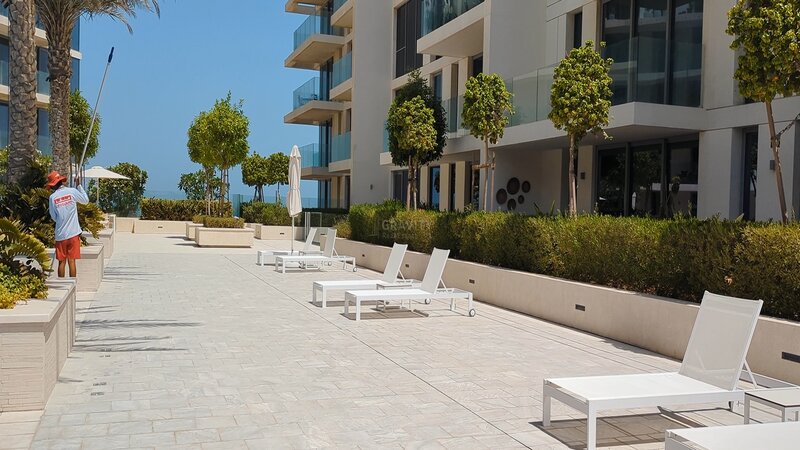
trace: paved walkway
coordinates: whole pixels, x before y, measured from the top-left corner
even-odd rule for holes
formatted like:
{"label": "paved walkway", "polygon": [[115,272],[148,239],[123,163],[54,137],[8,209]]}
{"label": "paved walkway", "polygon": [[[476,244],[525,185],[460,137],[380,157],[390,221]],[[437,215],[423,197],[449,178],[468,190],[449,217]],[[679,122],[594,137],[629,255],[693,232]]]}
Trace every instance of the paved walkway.
{"label": "paved walkway", "polygon": [[[44,413],[0,415],[1,448],[30,447],[36,449],[107,449],[126,448],[177,449],[369,448],[579,448],[585,445],[585,423],[581,415],[555,402],[553,429],[541,429],[541,386],[543,377],[675,370],[679,364],[635,348],[481,304],[475,319],[449,312],[443,303],[418,306],[422,312],[368,313],[360,323],[342,315],[341,297],[325,310],[311,304],[311,281],[355,276],[335,269],[282,275],[255,265],[255,251],[197,249],[175,236],[118,235],[117,247],[99,292],[79,302],[79,331],[76,345]],[[601,421],[598,434],[600,446],[621,449],[662,448],[665,428],[740,423],[742,416],[714,407],[690,412],[660,414],[658,410],[620,411]],[[282,242],[258,242],[259,247],[284,246]],[[376,276],[362,269],[357,276]]]}

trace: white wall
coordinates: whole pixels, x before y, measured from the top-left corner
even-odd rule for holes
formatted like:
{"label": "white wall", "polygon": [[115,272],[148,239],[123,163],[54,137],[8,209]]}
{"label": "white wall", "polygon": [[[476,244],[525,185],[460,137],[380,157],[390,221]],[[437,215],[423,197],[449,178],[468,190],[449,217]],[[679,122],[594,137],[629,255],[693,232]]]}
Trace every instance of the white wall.
{"label": "white wall", "polygon": [[[555,209],[563,209],[566,202],[566,170],[566,155],[563,149],[533,150],[522,148],[516,148],[511,150],[505,149],[497,152],[497,166],[495,174],[495,192],[505,188],[509,180],[514,177],[518,178],[521,182],[530,181],[532,190],[528,193],[518,193],[515,197],[521,195],[525,196],[525,202],[517,207],[517,212],[532,214],[536,212],[535,205],[545,212],[549,211],[555,201]],[[494,205],[500,210],[506,210],[505,206]]]}

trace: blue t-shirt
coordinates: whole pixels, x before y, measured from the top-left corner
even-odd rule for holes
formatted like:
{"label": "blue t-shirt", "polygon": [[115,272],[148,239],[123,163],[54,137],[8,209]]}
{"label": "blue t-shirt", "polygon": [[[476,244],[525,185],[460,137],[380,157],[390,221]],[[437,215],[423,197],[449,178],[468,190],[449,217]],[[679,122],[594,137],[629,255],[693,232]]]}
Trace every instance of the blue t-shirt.
{"label": "blue t-shirt", "polygon": [[49,212],[51,217],[55,222],[55,241],[63,241],[82,234],[78,218],[77,203],[86,204],[89,200],[87,195],[83,188],[79,185],[77,189],[63,186],[54,192],[49,199]]}

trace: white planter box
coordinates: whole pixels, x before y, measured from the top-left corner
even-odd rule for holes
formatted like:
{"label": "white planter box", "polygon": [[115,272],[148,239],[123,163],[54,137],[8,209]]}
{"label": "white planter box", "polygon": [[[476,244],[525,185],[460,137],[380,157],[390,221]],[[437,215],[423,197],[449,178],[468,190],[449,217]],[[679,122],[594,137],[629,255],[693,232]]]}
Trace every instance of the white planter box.
{"label": "white planter box", "polygon": [[247,248],[252,247],[254,239],[254,230],[246,228],[239,229],[207,228],[201,227],[196,229],[196,242],[199,247],[228,247]]}
{"label": "white planter box", "polygon": [[192,240],[196,240],[196,232],[197,228],[203,227],[203,224],[199,224],[191,222],[187,222],[186,225],[186,230],[185,235],[187,239]]}
{"label": "white planter box", "polygon": [[134,223],[135,224],[133,232],[136,234],[159,234],[180,235],[184,235],[187,221],[161,221],[139,220]]}
{"label": "white planter box", "polygon": [[[99,288],[102,281],[105,263],[104,258],[104,249],[102,244],[81,247],[81,259],[77,260],[77,292],[96,292]],[[55,259],[55,249],[48,249],[49,254],[53,262],[53,270],[49,280],[57,281],[57,267],[58,263]],[[68,267],[65,272],[69,276]]]}
{"label": "white planter box", "polygon": [[[292,226],[271,226],[256,224],[254,229],[256,238],[262,240],[289,240],[292,233]],[[299,226],[295,226],[295,239],[303,239],[303,227]]]}
{"label": "white planter box", "polygon": [[115,217],[115,231],[122,233],[134,233],[135,224],[139,221],[139,218],[121,217]]}
{"label": "white planter box", "polygon": [[[570,281],[547,276],[450,259],[442,277],[447,286],[470,291],[481,301],[646,349],[676,359],[682,359],[699,308],[697,304],[671,299]],[[783,359],[782,353],[800,354],[800,323],[766,317],[760,317],[748,355],[748,362],[755,372],[800,385],[800,364]],[[391,252],[390,248],[337,238],[336,247],[340,254],[355,256],[358,266],[382,271]],[[430,255],[408,251],[400,270],[406,278],[422,279]]]}
{"label": "white planter box", "polygon": [[45,300],[32,300],[25,304],[20,304],[11,310],[0,310],[0,412],[39,410],[43,409],[57,381],[60,372],[74,344],[75,336],[75,314],[76,290],[73,282],[50,283],[49,297]]}
{"label": "white planter box", "polygon": [[98,234],[98,238],[94,238],[89,232],[84,232],[83,236],[89,244],[102,244],[104,249],[104,259],[110,259],[114,252],[115,230],[108,228],[100,231]]}

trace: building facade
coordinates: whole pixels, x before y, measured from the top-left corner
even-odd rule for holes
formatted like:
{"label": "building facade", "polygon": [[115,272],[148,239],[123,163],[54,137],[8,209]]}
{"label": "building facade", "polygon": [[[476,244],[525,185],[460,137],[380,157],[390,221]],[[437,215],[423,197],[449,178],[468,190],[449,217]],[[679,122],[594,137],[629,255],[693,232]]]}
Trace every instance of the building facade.
{"label": "building facade", "polygon": [[[50,143],[49,120],[48,108],[50,99],[47,40],[45,32],[37,17],[35,36],[37,48],[37,98],[38,116],[37,120],[38,134],[37,143],[39,151],[44,155],[51,155],[52,151]],[[8,9],[0,5],[0,149],[9,145],[9,58],[9,26]],[[82,57],[80,50],[80,21],[75,25],[72,37],[72,75],[71,86],[73,90],[79,89],[80,81],[80,61]]]}
{"label": "building facade", "polygon": [[[479,72],[500,73],[513,94],[516,113],[497,147],[494,196],[497,209],[532,213],[567,207],[567,137],[547,120],[554,68],[570,49],[588,40],[605,43],[600,52],[614,60],[612,122],[607,130],[610,140],[590,136],[583,141],[576,163],[579,210],[618,215],[684,215],[765,220],[779,218],[777,188],[764,106],[741,98],[733,75],[737,59],[726,34],[727,14],[735,0],[399,0],[289,1],[286,9],[322,19],[328,13],[329,34],[315,34],[300,44],[285,65],[297,68],[316,58],[309,68],[320,71],[318,97],[299,106],[287,116],[287,123],[310,123],[320,127],[320,140],[303,176],[320,181],[324,201],[343,206],[406,196],[407,171],[393,166],[386,150],[384,123],[393,92],[405,83],[409,71],[419,68],[442,100],[448,115],[448,144],[442,159],[421,171],[419,190],[422,203],[443,210],[458,210],[481,202],[481,173],[471,170],[481,162],[481,143],[462,128],[460,116],[466,79]],[[797,127],[783,136],[781,156],[789,210],[800,211],[800,157]],[[800,98],[777,99],[774,106],[779,129],[791,123],[800,110]],[[348,67],[347,81],[341,83],[341,67]],[[324,81],[330,72],[330,90]]]}

